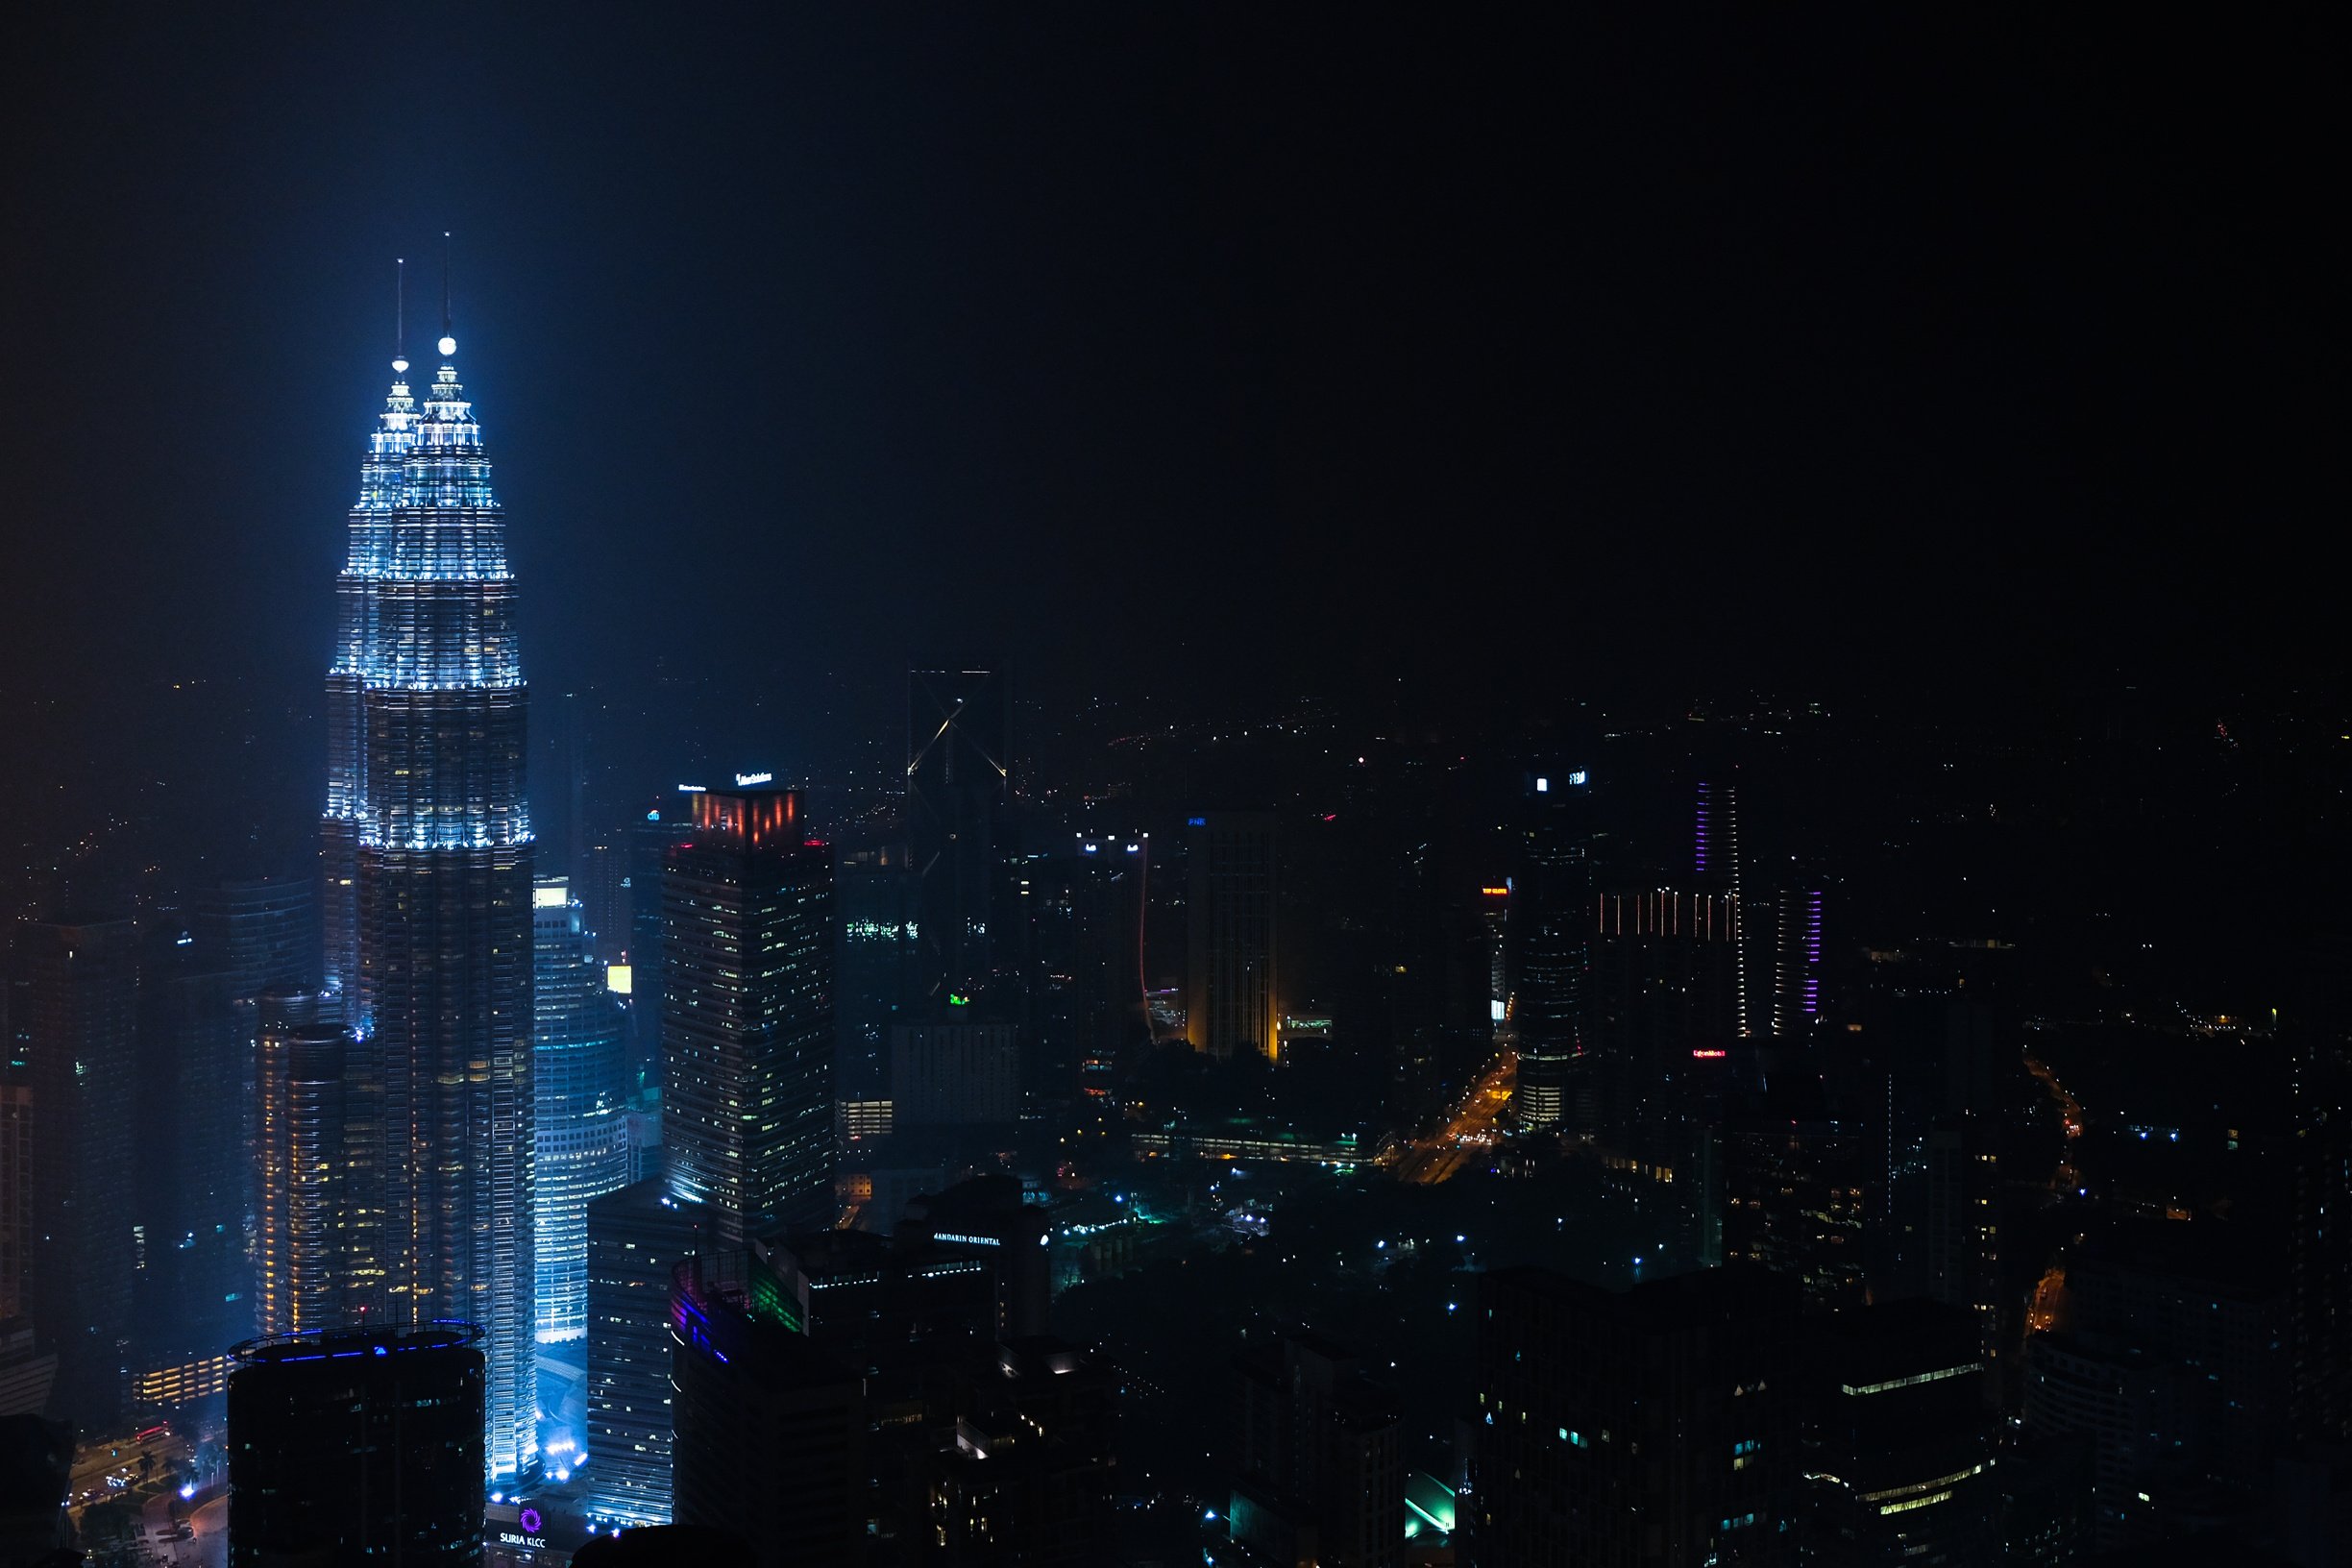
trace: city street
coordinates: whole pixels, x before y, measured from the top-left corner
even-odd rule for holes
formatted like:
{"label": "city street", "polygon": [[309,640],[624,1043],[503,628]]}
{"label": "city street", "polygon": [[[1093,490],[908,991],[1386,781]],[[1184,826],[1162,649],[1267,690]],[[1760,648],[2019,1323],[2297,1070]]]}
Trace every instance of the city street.
{"label": "city street", "polygon": [[1414,1140],[1395,1168],[1399,1180],[1418,1185],[1437,1185],[1459,1171],[1476,1151],[1482,1150],[1494,1141],[1496,1123],[1508,1104],[1515,1080],[1516,1054],[1505,1052],[1475,1081],[1443,1128],[1431,1137]]}
{"label": "city street", "polygon": [[171,1507],[178,1500],[168,1494],[150,1499],[143,1511],[142,1523],[157,1564],[177,1568],[227,1568],[227,1497],[225,1492],[188,1508],[184,1504],[182,1517],[192,1531],[189,1539],[177,1539],[173,1536]]}

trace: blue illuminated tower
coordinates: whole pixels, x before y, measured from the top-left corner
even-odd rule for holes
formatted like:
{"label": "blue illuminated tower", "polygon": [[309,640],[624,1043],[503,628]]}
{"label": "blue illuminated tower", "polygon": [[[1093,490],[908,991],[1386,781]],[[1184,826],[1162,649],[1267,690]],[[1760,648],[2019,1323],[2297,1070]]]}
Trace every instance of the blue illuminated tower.
{"label": "blue illuminated tower", "polygon": [[374,1245],[350,1263],[368,1320],[394,1325],[457,1319],[483,1325],[488,1370],[486,1460],[493,1479],[535,1469],[532,1128],[532,838],[525,796],[527,694],[514,629],[514,586],[479,429],[458,381],[446,314],[440,366],[420,402],[411,397],[404,357],[363,465],[360,499],[350,514],[350,556],[338,583],[338,642],[329,680],[329,789],[324,847],[328,979],[347,995],[355,1043],[349,1078],[382,1134],[370,1193],[354,1195],[373,1219]]}
{"label": "blue illuminated tower", "polygon": [[604,968],[596,963],[581,909],[562,878],[542,878],[534,891],[535,990],[534,1016],[536,1291],[537,1336],[543,1344],[579,1340],[586,1333],[587,1205],[627,1182],[625,1015],[606,987]]}

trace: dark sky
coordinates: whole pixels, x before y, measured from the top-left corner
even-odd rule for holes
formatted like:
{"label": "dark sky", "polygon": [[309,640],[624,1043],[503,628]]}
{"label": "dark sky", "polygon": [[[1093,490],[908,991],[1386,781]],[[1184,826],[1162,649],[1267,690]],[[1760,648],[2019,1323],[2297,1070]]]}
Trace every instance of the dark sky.
{"label": "dark sky", "polygon": [[308,699],[320,670],[358,453],[388,376],[392,257],[409,256],[418,313],[431,312],[440,232],[454,231],[456,333],[510,516],[536,682],[628,681],[660,655],[785,693],[826,673],[1006,656],[1066,693],[1118,684],[1240,701],[1416,672],[1489,698],[1771,684],[2037,690],[2054,670],[2296,664],[2333,600],[2300,539],[2340,527],[2341,486],[2319,480],[2322,420],[2336,424],[2339,169],[2323,159],[2334,45],[2308,13],[1980,16],[1894,24],[1856,11],[1552,18],[1384,7],[363,8],[45,8],[8,49],[6,521],[0,650],[9,682],[65,680],[102,708],[132,673],[241,677]]}

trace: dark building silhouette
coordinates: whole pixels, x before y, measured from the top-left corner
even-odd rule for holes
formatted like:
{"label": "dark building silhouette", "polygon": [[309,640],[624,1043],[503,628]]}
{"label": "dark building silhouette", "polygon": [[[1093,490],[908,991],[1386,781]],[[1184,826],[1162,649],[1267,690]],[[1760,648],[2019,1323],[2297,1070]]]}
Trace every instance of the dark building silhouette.
{"label": "dark building silhouette", "polygon": [[243,1089],[251,1073],[251,1008],[237,1005],[237,980],[186,931],[167,924],[150,932],[141,978],[140,1065],[137,1081],[137,1210],[141,1256],[135,1294],[136,1332],[132,1365],[141,1376],[211,1359],[256,1331],[247,1268],[245,1224],[252,1184]]}
{"label": "dark building silhouette", "polygon": [[1237,1362],[1238,1444],[1228,1515],[1233,1539],[1265,1561],[1327,1563],[1332,1568],[1386,1568],[1400,1561],[1405,1539],[1405,1481],[1399,1413],[1392,1397],[1366,1377],[1357,1355],[1318,1335],[1301,1331],[1245,1354]]}
{"label": "dark building silhouette", "polygon": [[1515,1103],[1521,1122],[1531,1129],[1553,1129],[1571,1122],[1591,1019],[1591,948],[1594,938],[1595,880],[1591,786],[1586,769],[1544,763],[1526,771],[1518,817],[1509,924],[1513,948],[1511,1018],[1516,1034],[1519,1062]]}
{"label": "dark building silhouette", "polygon": [[60,1356],[59,1409],[82,1425],[102,1426],[119,1410],[137,1262],[135,1195],[139,1011],[139,941],[134,921],[78,913],[18,926],[13,945],[15,967],[10,1016],[22,1080],[31,1089],[33,1243],[28,1261],[30,1303],[39,1339]]}
{"label": "dark building silhouette", "polygon": [[1927,1266],[1929,1294],[1936,1300],[1970,1311],[1979,1325],[1981,1344],[1989,1357],[1997,1358],[2017,1342],[2021,1309],[2005,1286],[2002,1262],[2000,1161],[1997,1128],[1982,1118],[1965,1117],[1939,1120],[1929,1130],[1927,1140]]}
{"label": "dark building silhouette", "polygon": [[231,1568],[272,1568],[281,1563],[336,1565],[382,1562],[427,1563],[468,1568],[482,1561],[486,1365],[480,1330],[461,1323],[265,1337],[237,1346],[228,1390]]}
{"label": "dark building silhouette", "polygon": [[648,809],[642,820],[631,823],[627,833],[631,1041],[630,1067],[633,1083],[659,1086],[663,1067],[662,1022],[667,972],[664,908],[665,868],[669,850],[687,837],[691,829],[692,810],[664,801]]}
{"label": "dark building silhouette", "polygon": [[996,1298],[992,1337],[1008,1340],[1045,1335],[1050,1293],[1049,1221],[1043,1210],[1023,1201],[1019,1179],[1000,1174],[976,1177],[913,1200],[896,1227],[899,1237],[976,1259],[985,1263],[994,1280]]}
{"label": "dark building silhouette", "polygon": [[670,849],[665,873],[664,1136],[671,1193],[704,1210],[698,1217],[714,1237],[730,1242],[772,1231],[829,1224],[834,1212],[833,866],[829,848],[808,839],[799,794],[779,788],[698,793],[693,837]]}
{"label": "dark building silhouette", "polygon": [[2091,1540],[2103,1551],[2151,1545],[2166,1532],[2155,1496],[2181,1475],[2169,1462],[2175,1442],[2184,1442],[2175,1399],[2179,1386],[2168,1364],[2136,1349],[2106,1339],[2084,1339],[2066,1333],[2043,1333],[2028,1341],[2022,1409],[2025,1433],[2046,1443],[2070,1439],[2087,1453],[2092,1503]]}
{"label": "dark building silhouette", "polygon": [[1516,1568],[1580,1568],[1587,1564],[1783,1564],[1795,1561],[1799,1470],[1801,1324],[1795,1283],[1751,1269],[1727,1266],[1649,1283],[1617,1293],[1537,1268],[1498,1269],[1481,1278],[1472,1498],[1476,1560]]}
{"label": "dark building silhouette", "polygon": [[1799,1281],[1809,1308],[1827,1311],[1862,1303],[1869,1288],[1872,1202],[1884,1169],[1869,1129],[1829,1117],[1817,1102],[1777,1095],[1748,1100],[1727,1115],[1720,1139],[1724,1199],[1723,1245],[1727,1262],[1745,1262]]}
{"label": "dark building silhouette", "polygon": [[1832,1568],[1969,1568],[1998,1561],[2000,1545],[1993,1408],[1988,1399],[1977,1320],[1970,1310],[1916,1299],[1847,1312],[1825,1326],[1814,1354],[1803,1439],[1805,1507],[1802,1533],[1805,1561]]}
{"label": "dark building silhouette", "polygon": [[968,992],[983,987],[997,971],[999,946],[1017,953],[1018,943],[1007,927],[1002,862],[1009,848],[1005,814],[1010,792],[1010,738],[1007,683],[1002,672],[968,670],[915,670],[909,672],[906,821],[913,870],[918,878],[916,1002],[939,1003],[949,992]]}
{"label": "dark building silhouette", "polygon": [[752,1509],[790,1527],[760,1532],[747,1568],[849,1568],[858,1562],[867,1537],[866,1409],[862,1377],[808,1337],[805,1287],[779,1275],[758,1250],[707,1252],[683,1262],[674,1273],[672,1305],[674,1435],[673,1490],[675,1523],[720,1529],[736,1528]]}
{"label": "dark building silhouette", "polygon": [[926,1127],[994,1125],[1009,1128],[1018,1119],[1021,1108],[1021,1052],[1015,1024],[957,1020],[933,1023],[900,1023],[891,1030],[890,1082],[894,1125],[901,1133]]}
{"label": "dark building silhouette", "polygon": [[1084,835],[1064,850],[1024,858],[1016,873],[1029,938],[1024,1081],[1029,1092],[1050,1106],[1107,1094],[1122,1061],[1132,1062],[1148,1043],[1143,962],[1151,845],[1148,834]]}
{"label": "dark building silhouette", "polygon": [[0,1563],[34,1568],[71,1568],[87,1560],[80,1549],[70,1546],[75,1531],[61,1501],[68,1492],[75,1450],[72,1428],[66,1423],[45,1421],[36,1412],[0,1409]]}
{"label": "dark building silhouette", "polygon": [[[0,1317],[0,1416],[36,1415],[46,1409],[55,1384],[58,1362],[57,1355],[41,1348],[30,1321],[21,1317]],[[6,1109],[6,1091],[0,1087],[0,1112]]]}
{"label": "dark building silhouette", "polygon": [[2173,1440],[2142,1479],[2160,1506],[2180,1504],[2183,1486],[2224,1485],[2248,1498],[2266,1495],[2289,1433],[2291,1343],[2288,1284],[2266,1240],[2240,1229],[2166,1222],[2104,1237],[2069,1262],[2066,1279],[2070,1333],[2084,1345],[2130,1348],[2163,1369]]}
{"label": "dark building silhouette", "polygon": [[272,877],[230,880],[200,888],[190,900],[189,930],[199,958],[208,966],[225,969],[231,976],[233,996],[249,1002],[270,986],[313,990],[320,982],[317,891],[310,883]]}
{"label": "dark building silhouette", "polygon": [[572,1568],[679,1568],[691,1564],[749,1562],[755,1549],[738,1531],[703,1527],[674,1525],[630,1529],[616,1535],[591,1537],[571,1557]]}
{"label": "dark building silhouette", "polygon": [[1273,1059],[1279,1048],[1277,942],[1277,835],[1274,816],[1267,812],[1213,812],[1190,819],[1188,850],[1188,923],[1187,1037],[1195,1049],[1221,1059],[1251,1055]]}
{"label": "dark building silhouette", "polygon": [[690,1215],[656,1179],[637,1183],[587,1204],[587,1431],[585,1440],[588,1510],[598,1518],[631,1526],[670,1520],[672,1421],[670,1296],[675,1266],[696,1247],[699,1234]]}
{"label": "dark building silhouette", "polygon": [[[2320,1031],[2298,1041],[2293,1049],[2292,1114],[2294,1139],[2289,1164],[2291,1213],[2288,1247],[2291,1430],[2302,1441],[2326,1444],[2352,1443],[2352,1230],[2341,1218],[2352,1212],[2352,1046],[2326,1029],[2345,1029],[2344,997],[2337,995],[2332,1015],[2315,1019]],[[2351,956],[2340,947],[2324,956],[2331,975],[2341,976]]]}
{"label": "dark building silhouette", "polygon": [[1704,1163],[1697,1141],[1713,1134],[1713,1125],[1694,1122],[1693,1076],[1720,1079],[1738,1034],[1737,904],[1727,894],[1653,889],[1598,895],[1587,1041],[1592,1063],[1588,1092],[1576,1108],[1579,1131],[1671,1183],[1689,1181]]}
{"label": "dark building silhouette", "polygon": [[34,1095],[30,1087],[0,1074],[0,1323],[11,1323],[29,1311],[30,1268],[35,1237],[35,1176],[34,1140],[37,1135]]}
{"label": "dark building silhouette", "polygon": [[960,1564],[1018,1564],[1048,1568],[1088,1568],[1115,1560],[1113,1489],[1115,1476],[1116,1382],[1111,1368],[1059,1339],[1022,1338],[998,1347],[995,1376],[977,1383],[969,1409],[957,1420],[954,1447],[944,1455],[941,1477],[932,1492],[931,1518],[948,1560]]}
{"label": "dark building silhouette", "polygon": [[844,852],[836,864],[837,934],[836,1096],[845,1101],[872,1101],[888,1095],[890,1031],[916,990],[912,965],[918,950],[913,935],[919,926],[918,894],[920,887],[900,845]]}

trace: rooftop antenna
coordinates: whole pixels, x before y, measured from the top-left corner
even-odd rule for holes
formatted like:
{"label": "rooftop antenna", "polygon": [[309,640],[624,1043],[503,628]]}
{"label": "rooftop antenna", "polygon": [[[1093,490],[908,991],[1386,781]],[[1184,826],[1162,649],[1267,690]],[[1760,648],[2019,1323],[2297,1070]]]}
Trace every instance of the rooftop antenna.
{"label": "rooftop antenna", "polygon": [[397,373],[405,373],[408,367],[404,350],[404,257],[396,257],[396,351],[393,367]]}
{"label": "rooftop antenna", "polygon": [[450,298],[451,248],[451,233],[445,231],[444,262],[444,331],[438,346],[441,354],[446,357],[454,354],[455,346],[453,331]]}

